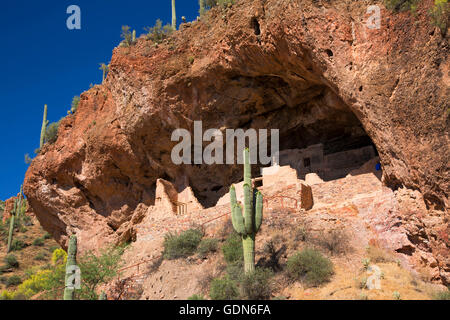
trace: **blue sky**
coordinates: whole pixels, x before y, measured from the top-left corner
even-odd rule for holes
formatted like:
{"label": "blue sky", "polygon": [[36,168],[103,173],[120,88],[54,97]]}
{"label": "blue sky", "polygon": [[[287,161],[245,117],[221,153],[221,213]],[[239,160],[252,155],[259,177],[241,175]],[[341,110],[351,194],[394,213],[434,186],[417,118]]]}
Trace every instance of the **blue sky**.
{"label": "blue sky", "polygon": [[[99,69],[99,62],[109,63],[113,48],[120,43],[121,25],[127,25],[136,30],[138,35],[144,32],[143,27],[152,26],[159,17],[165,23],[171,22],[171,0],[147,1],[130,0],[126,1],[112,0],[16,0],[3,2],[0,6],[0,24],[2,32],[2,43],[0,53],[0,105],[3,119],[0,128],[0,169],[0,199],[4,200],[18,193],[28,167],[24,160],[24,155],[28,152],[34,158],[34,150],[39,147],[40,133],[44,104],[48,105],[48,119],[53,123],[66,115],[73,97],[88,89],[91,83],[96,84],[101,82],[102,73]],[[198,0],[177,0],[178,24],[184,15],[190,22],[198,16]],[[78,5],[81,10],[81,30],[69,30],[66,26],[66,21],[69,16],[66,11],[70,5]]]}

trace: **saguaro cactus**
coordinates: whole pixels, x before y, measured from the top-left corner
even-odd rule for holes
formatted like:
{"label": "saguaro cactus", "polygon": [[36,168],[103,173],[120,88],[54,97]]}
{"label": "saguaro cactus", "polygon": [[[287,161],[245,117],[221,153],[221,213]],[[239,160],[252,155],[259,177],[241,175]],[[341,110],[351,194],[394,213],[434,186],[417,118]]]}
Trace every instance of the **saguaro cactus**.
{"label": "saguaro cactus", "polygon": [[205,0],[199,0],[199,4],[200,8],[199,13],[201,17],[204,13],[205,11]]}
{"label": "saguaro cactus", "polygon": [[98,69],[103,71],[102,84],[105,81],[107,73],[109,72],[109,65],[108,65],[104,63],[100,63],[100,68]]}
{"label": "saguaro cactus", "polygon": [[17,209],[17,198],[14,202],[14,208],[12,212],[11,211],[10,224],[8,237],[7,252],[9,253],[11,249],[12,240],[13,236],[14,226],[15,220],[15,216]]}
{"label": "saguaro cactus", "polygon": [[65,284],[64,296],[64,300],[73,300],[74,288],[68,286],[68,281],[69,283],[70,278],[73,274],[73,267],[76,266],[77,243],[77,238],[74,234],[70,238],[69,243],[67,259],[66,267]]}
{"label": "saguaro cactus", "polygon": [[175,0],[172,0],[172,29],[175,30],[177,29],[177,24],[176,13],[176,9]]}
{"label": "saguaro cactus", "polygon": [[20,222],[22,210],[22,191],[23,187],[21,184],[20,190],[18,203],[18,207],[16,213],[17,217],[17,221]]}
{"label": "saguaro cactus", "polygon": [[252,188],[251,171],[250,156],[249,149],[244,149],[244,156],[244,215],[243,215],[241,205],[237,202],[235,186],[231,187],[230,192],[232,219],[233,226],[237,233],[242,237],[244,254],[244,267],[245,273],[252,273],[255,269],[255,238],[261,226],[263,217],[263,197],[261,193],[255,189]]}
{"label": "saguaro cactus", "polygon": [[134,44],[136,41],[136,30],[133,30],[132,35],[132,43]]}
{"label": "saguaro cactus", "polygon": [[44,108],[43,122],[42,124],[40,140],[40,148],[42,148],[44,144],[45,140],[45,135],[47,126],[49,123],[49,121],[47,119],[47,105],[45,105]]}

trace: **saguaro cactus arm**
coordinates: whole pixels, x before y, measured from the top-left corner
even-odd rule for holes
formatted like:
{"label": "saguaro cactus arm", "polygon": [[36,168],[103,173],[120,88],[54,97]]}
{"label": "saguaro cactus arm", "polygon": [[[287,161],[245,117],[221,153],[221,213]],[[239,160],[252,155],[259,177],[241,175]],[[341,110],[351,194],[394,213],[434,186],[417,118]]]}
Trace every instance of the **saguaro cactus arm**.
{"label": "saguaro cactus arm", "polygon": [[263,195],[259,192],[258,191],[256,195],[255,214],[255,233],[257,233],[259,231],[262,224],[263,216]]}

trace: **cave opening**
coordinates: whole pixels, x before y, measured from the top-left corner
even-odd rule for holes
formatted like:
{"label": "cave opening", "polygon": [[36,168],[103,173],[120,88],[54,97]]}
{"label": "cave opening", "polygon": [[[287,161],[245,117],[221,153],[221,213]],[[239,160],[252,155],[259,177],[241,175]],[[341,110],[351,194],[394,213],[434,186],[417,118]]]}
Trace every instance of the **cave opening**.
{"label": "cave opening", "polygon": [[[325,182],[346,177],[350,173],[366,173],[373,172],[381,180],[381,173],[377,148],[353,110],[328,86],[314,79],[302,78],[296,73],[288,80],[275,76],[247,77],[237,76],[233,78],[234,86],[238,85],[243,97],[248,94],[249,99],[243,99],[244,103],[238,106],[242,112],[237,123],[235,118],[225,119],[226,127],[248,129],[279,129],[280,143],[279,166],[289,166],[297,171],[298,179],[305,180],[307,174],[315,173]],[[221,165],[210,167],[204,165],[196,171],[191,171],[190,176],[204,176],[204,172],[212,172],[202,179],[197,179],[198,186],[192,185],[195,194],[204,207],[212,207],[228,192],[231,184],[242,182],[242,166],[233,166]],[[253,168],[253,178],[260,177],[262,168],[268,166],[256,165]],[[225,90],[223,95],[232,96],[232,91],[229,95]]]}

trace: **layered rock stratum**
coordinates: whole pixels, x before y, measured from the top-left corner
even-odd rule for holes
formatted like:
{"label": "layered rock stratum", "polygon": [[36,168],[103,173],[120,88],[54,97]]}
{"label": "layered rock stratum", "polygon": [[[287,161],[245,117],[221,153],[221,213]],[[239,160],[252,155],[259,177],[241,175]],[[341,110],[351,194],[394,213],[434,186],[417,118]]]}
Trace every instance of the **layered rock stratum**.
{"label": "layered rock stratum", "polygon": [[[77,112],[61,121],[56,143],[44,146],[27,171],[24,190],[30,204],[42,225],[61,245],[66,246],[70,234],[77,233],[80,243],[80,251],[97,248],[110,243],[133,240],[133,226],[140,222],[155,203],[157,182],[159,178],[169,181],[180,191],[190,186],[203,207],[210,207],[228,191],[229,185],[240,181],[243,173],[238,165],[175,165],[171,160],[171,150],[178,143],[171,141],[172,132],[179,127],[193,131],[193,121],[202,120],[204,128],[233,129],[280,129],[281,149],[299,149],[321,142],[330,153],[369,140],[377,149],[382,167],[384,185],[416,199],[413,207],[406,199],[392,214],[405,231],[409,243],[396,249],[409,256],[416,251],[425,253],[424,263],[439,271],[434,280],[450,281],[448,192],[449,188],[449,48],[448,39],[432,24],[428,13],[433,0],[422,1],[415,16],[408,12],[394,13],[381,7],[381,29],[367,28],[367,6],[380,3],[374,1],[242,0],[226,10],[215,8],[199,21],[185,24],[166,41],[158,45],[141,37],[134,46],[114,49],[108,76],[105,82],[82,94]],[[374,209],[372,218],[380,222],[377,217]]]}

